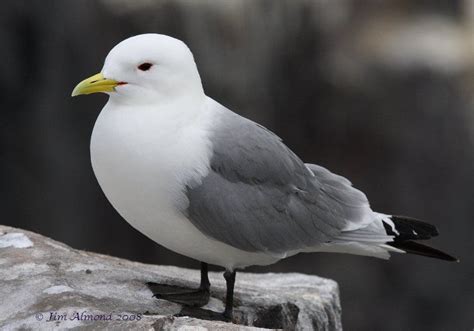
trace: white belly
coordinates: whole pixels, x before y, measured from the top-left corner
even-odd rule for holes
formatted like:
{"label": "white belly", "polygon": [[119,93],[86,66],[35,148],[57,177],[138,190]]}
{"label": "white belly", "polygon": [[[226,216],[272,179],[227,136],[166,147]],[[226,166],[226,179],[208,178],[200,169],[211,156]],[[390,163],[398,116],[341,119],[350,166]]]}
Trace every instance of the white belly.
{"label": "white belly", "polygon": [[[263,265],[276,262],[277,258],[265,254],[246,252],[209,238],[199,231],[182,213],[188,203],[184,190],[187,182],[201,178],[207,174],[210,155],[210,146],[204,129],[197,129],[196,121],[192,127],[183,130],[167,118],[165,113],[160,114],[152,113],[148,110],[132,112],[128,109],[110,109],[106,106],[97,120],[91,139],[91,158],[93,170],[102,189],[110,202],[123,218],[139,231],[161,245],[171,250],[194,259],[230,269],[252,265]],[[206,121],[206,117],[202,117],[198,120]]]}

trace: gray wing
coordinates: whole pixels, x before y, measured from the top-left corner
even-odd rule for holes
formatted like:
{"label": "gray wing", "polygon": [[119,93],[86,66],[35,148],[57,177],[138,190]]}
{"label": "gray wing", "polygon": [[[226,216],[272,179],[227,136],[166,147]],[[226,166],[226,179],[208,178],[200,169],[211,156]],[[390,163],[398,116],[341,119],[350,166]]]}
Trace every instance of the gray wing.
{"label": "gray wing", "polygon": [[362,224],[370,209],[365,195],[352,187],[349,181],[342,177],[333,174],[321,167],[304,163],[282,143],[281,139],[267,129],[225,109],[221,114],[220,124],[214,128],[212,139],[213,143],[213,153],[210,172],[199,184],[188,188],[187,194],[189,205],[186,211],[189,219],[202,232],[208,236],[242,250],[253,252],[266,252],[279,255],[291,251],[314,247],[325,242],[329,242],[346,229],[358,228],[357,224]]}

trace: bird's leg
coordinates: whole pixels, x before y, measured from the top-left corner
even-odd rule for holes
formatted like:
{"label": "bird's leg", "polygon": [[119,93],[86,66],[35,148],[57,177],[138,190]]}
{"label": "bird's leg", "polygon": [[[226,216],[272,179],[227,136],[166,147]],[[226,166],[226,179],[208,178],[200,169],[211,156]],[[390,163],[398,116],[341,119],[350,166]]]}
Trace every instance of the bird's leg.
{"label": "bird's leg", "polygon": [[208,275],[208,264],[203,262],[201,262],[201,272],[200,289],[203,290],[210,291],[210,283]]}
{"label": "bird's leg", "polygon": [[224,273],[224,277],[226,281],[227,292],[226,293],[226,304],[224,314],[223,312],[224,317],[227,321],[231,321],[233,316],[233,305],[234,287],[235,283],[236,271],[225,271]]}
{"label": "bird's leg", "polygon": [[155,297],[184,305],[198,307],[204,306],[209,302],[210,294],[210,284],[208,276],[208,265],[201,261],[201,279],[199,288],[196,290],[170,285],[151,283],[147,284]]}
{"label": "bird's leg", "polygon": [[[190,316],[196,318],[208,320],[214,320],[232,322],[233,314],[233,300],[234,288],[236,273],[235,271],[226,271],[224,274],[224,279],[225,277],[227,287],[226,300],[226,305],[225,310],[223,314],[200,308],[190,307],[183,307],[180,313],[174,316]],[[202,275],[201,280],[201,288],[205,288],[209,286],[209,283],[207,275],[207,265],[203,264],[201,270]]]}

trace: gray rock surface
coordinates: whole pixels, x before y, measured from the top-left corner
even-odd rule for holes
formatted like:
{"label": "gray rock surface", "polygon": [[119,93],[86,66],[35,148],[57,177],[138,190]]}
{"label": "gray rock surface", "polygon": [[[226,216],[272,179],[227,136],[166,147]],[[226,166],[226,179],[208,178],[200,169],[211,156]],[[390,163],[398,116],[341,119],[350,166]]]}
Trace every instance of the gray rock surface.
{"label": "gray rock surface", "polygon": [[[181,313],[183,306],[154,298],[145,283],[153,282],[192,287],[197,287],[199,283],[199,271],[167,266],[148,265],[108,256],[77,250],[38,234],[0,225],[0,330],[72,329],[115,330],[127,329],[142,330],[195,330],[256,330],[260,328],[310,330],[341,330],[341,311],[337,284],[331,280],[300,274],[262,274],[238,273],[236,287],[235,324],[202,320],[187,316],[173,316]],[[225,284],[221,273],[210,273],[212,297],[208,305],[204,308],[218,312],[223,311],[223,301],[225,290]]]}

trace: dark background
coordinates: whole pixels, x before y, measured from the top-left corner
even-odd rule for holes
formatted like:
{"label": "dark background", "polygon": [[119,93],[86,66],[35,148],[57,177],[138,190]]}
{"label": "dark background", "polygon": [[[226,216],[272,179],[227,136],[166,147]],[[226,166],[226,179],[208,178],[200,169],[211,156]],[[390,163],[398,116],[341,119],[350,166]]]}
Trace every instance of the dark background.
{"label": "dark background", "polygon": [[474,1],[353,1],[267,0],[223,1],[145,1],[51,1],[2,1],[0,9],[0,93],[1,111],[0,134],[0,191],[1,223],[32,230],[64,242],[74,247],[156,264],[170,264],[198,268],[198,263],[160,247],[130,227],[110,206],[96,182],[90,166],[89,141],[94,122],[107,97],[102,95],[71,99],[70,94],[76,83],[101,69],[103,60],[110,49],[126,37],[147,32],[164,33],[184,40],[193,50],[207,94],[237,112],[261,123],[274,131],[306,162],[317,163],[347,177],[369,197],[373,209],[382,212],[408,215],[429,221],[438,226],[442,235],[432,243],[462,258],[459,264],[412,256],[396,255],[388,262],[371,258],[330,254],[301,254],[268,267],[250,268],[254,271],[304,272],[335,279],[340,285],[344,327],[349,330],[471,330],[474,326],[474,246],[472,237],[474,223]]}

